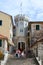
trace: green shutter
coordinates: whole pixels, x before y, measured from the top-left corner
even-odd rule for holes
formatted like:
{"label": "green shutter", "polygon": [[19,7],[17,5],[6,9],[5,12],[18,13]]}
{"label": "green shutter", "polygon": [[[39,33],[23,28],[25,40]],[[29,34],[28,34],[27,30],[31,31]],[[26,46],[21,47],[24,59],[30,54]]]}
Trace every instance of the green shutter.
{"label": "green shutter", "polygon": [[36,30],[40,30],[39,25],[36,25]]}
{"label": "green shutter", "polygon": [[0,40],[0,48],[2,45],[2,40]]}
{"label": "green shutter", "polygon": [[0,25],[2,25],[2,20],[0,20]]}

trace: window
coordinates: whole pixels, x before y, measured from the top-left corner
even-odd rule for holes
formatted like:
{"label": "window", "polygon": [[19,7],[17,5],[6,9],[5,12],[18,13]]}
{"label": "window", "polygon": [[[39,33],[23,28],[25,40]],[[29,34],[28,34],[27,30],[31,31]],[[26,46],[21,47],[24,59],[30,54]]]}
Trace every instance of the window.
{"label": "window", "polygon": [[25,26],[27,26],[27,23],[25,23]]}
{"label": "window", "polygon": [[23,32],[23,29],[20,29],[20,32]]}
{"label": "window", "polygon": [[0,20],[0,25],[2,25],[2,20]]}
{"label": "window", "polygon": [[18,28],[18,24],[17,22],[17,26]]}
{"label": "window", "polygon": [[30,35],[29,31],[28,33],[28,37]]}
{"label": "window", "polygon": [[36,30],[39,30],[40,29],[38,24],[37,26],[36,24]]}
{"label": "window", "polygon": [[2,40],[0,40],[0,48],[2,45]]}

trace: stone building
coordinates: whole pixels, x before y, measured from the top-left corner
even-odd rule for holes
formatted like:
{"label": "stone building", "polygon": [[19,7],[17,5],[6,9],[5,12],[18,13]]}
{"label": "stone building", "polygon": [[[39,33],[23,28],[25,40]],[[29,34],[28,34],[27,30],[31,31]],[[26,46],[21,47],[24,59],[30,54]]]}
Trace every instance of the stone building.
{"label": "stone building", "polygon": [[[0,12],[0,37],[1,35],[0,42],[0,49],[2,45],[6,46],[4,45],[3,36],[6,40],[6,37],[8,39],[8,43],[11,45],[13,45],[12,39],[13,37],[13,23],[12,16],[8,14],[1,11]],[[7,47],[9,48],[9,51],[11,51],[11,46]]]}
{"label": "stone building", "polygon": [[13,40],[16,47],[16,49],[22,49],[22,51],[27,49],[28,47],[28,34],[27,36],[28,28],[28,21],[29,21],[28,17],[27,17],[24,15],[20,15],[22,14],[15,16],[14,18],[15,24],[14,29],[14,33],[13,31],[14,35]]}
{"label": "stone building", "polygon": [[43,21],[32,21],[34,22],[30,21],[29,23],[30,27],[30,50],[32,50],[36,58],[38,58],[39,65],[41,62],[41,65],[43,65]]}

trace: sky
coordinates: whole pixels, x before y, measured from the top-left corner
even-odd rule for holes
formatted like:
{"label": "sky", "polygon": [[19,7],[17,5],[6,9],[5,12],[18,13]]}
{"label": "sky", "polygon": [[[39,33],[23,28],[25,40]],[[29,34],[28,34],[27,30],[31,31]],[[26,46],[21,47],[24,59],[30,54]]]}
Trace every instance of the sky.
{"label": "sky", "polygon": [[11,15],[14,17],[15,16],[22,13],[23,14],[29,17],[29,20],[36,21],[43,21],[43,0],[0,0],[0,11],[2,11]]}

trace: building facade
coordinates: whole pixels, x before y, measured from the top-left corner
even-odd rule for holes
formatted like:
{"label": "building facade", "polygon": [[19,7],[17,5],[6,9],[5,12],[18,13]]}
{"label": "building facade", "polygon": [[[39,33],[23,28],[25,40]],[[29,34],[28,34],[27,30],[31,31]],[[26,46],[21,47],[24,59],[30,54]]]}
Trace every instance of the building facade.
{"label": "building facade", "polygon": [[29,23],[30,27],[30,50],[32,50],[40,65],[43,65],[43,21],[36,21],[32,22],[32,21]]}
{"label": "building facade", "polygon": [[[0,35],[5,36],[3,37],[7,37],[8,41],[8,43],[12,44],[13,32],[13,23],[12,16],[1,11],[0,12]],[[0,41],[1,43],[1,39]],[[9,49],[10,49],[10,48],[9,47]]]}
{"label": "building facade", "polygon": [[31,22],[30,20],[30,24],[29,22],[31,28],[30,31],[30,35],[31,39],[30,37],[32,43],[34,44],[34,42],[35,42],[42,37],[43,37],[43,22],[41,21],[38,22],[38,21]]}
{"label": "building facade", "polygon": [[13,40],[14,38],[14,43],[16,47],[16,49],[22,49],[22,51],[27,49],[28,45],[27,33],[28,29],[27,28],[29,19],[27,18],[23,15],[17,15],[16,17],[15,15],[14,22],[15,20],[15,25],[14,29],[15,33],[13,34],[15,34]]}

